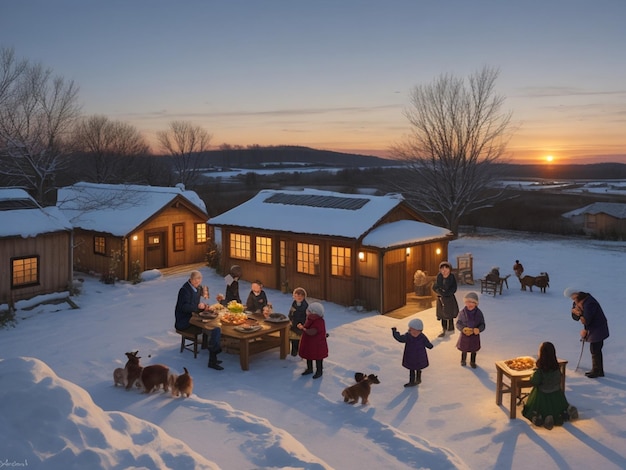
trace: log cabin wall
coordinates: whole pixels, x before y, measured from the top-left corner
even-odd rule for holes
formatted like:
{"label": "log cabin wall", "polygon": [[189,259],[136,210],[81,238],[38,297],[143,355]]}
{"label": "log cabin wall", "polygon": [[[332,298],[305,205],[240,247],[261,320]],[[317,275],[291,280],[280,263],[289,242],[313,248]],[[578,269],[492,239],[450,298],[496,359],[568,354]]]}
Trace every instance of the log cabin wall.
{"label": "log cabin wall", "polygon": [[[71,251],[71,235],[69,231],[40,234],[35,237],[24,238],[20,237],[8,237],[0,240],[0,303],[7,303],[12,305],[15,301],[32,298],[38,295],[67,291],[72,281]],[[12,259],[18,257],[29,257],[31,256],[39,258],[38,270],[39,280],[37,284],[23,287],[12,288],[11,271]]]}

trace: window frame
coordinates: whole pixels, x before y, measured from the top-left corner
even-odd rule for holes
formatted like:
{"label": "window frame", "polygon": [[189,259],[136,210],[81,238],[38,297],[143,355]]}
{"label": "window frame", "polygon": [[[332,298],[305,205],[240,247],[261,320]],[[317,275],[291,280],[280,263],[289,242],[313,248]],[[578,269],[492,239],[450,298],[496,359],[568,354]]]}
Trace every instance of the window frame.
{"label": "window frame", "polygon": [[[352,250],[350,247],[342,246],[333,246],[330,247],[331,251],[330,256],[330,272],[331,276],[343,278],[352,278]],[[343,260],[343,264],[338,263],[339,260]]]}
{"label": "window frame", "polygon": [[[185,251],[185,223],[176,223],[172,225],[172,241],[173,243],[172,248],[174,252],[180,252]],[[180,234],[178,231],[180,228]]]}
{"label": "window frame", "polygon": [[251,236],[245,234],[234,232],[229,233],[229,256],[234,259],[238,259],[250,261],[251,259]]}
{"label": "window frame", "polygon": [[[255,261],[260,264],[265,264],[272,265],[272,250],[273,242],[272,237],[266,236],[255,236]],[[258,242],[263,241],[263,244]]]}
{"label": "window frame", "polygon": [[208,226],[206,222],[198,222],[194,224],[194,236],[195,244],[200,245],[198,244],[203,244],[208,242]]}
{"label": "window frame", "polygon": [[[40,264],[40,255],[28,255],[26,256],[11,257],[11,289],[15,289],[40,285],[40,273],[41,269]],[[15,262],[22,260],[33,260],[35,268],[35,279],[33,280],[31,275],[28,280],[28,281],[20,283],[15,283],[15,267],[16,269]]]}
{"label": "window frame", "polygon": [[[107,245],[105,236],[98,235],[94,235],[93,240],[93,251],[95,255],[103,256],[107,256],[106,249]],[[102,250],[97,249],[100,246],[102,246]],[[102,243],[99,243],[100,239]]]}
{"label": "window frame", "polygon": [[296,272],[303,274],[314,275],[319,275],[320,271],[320,244],[297,242],[296,247]]}

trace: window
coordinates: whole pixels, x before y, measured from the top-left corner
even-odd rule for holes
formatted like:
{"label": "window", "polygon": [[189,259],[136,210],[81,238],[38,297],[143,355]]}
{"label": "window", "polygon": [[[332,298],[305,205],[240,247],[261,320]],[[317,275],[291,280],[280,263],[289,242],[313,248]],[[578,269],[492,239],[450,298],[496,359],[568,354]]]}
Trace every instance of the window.
{"label": "window", "polygon": [[297,272],[308,274],[318,274],[319,268],[319,245],[301,243],[297,243]]}
{"label": "window", "polygon": [[196,223],[195,226],[195,243],[198,244],[202,243],[206,243],[208,239],[207,232],[207,224],[205,223]]}
{"label": "window", "polygon": [[29,257],[13,258],[11,264],[11,268],[12,288],[33,285],[37,285],[39,282],[39,257],[36,256]]}
{"label": "window", "polygon": [[94,236],[94,253],[96,254],[105,255],[106,257],[106,241],[105,237],[99,236]]}
{"label": "window", "polygon": [[250,259],[250,236],[241,234],[231,233],[230,236],[230,255],[232,258],[236,258],[248,260]]}
{"label": "window", "polygon": [[173,224],[173,244],[174,242],[173,251],[183,251],[185,247],[184,244],[184,224]]}
{"label": "window", "polygon": [[331,246],[331,275],[348,277],[351,276],[351,249],[346,247],[339,247]]}
{"label": "window", "polygon": [[257,236],[255,241],[256,245],[256,260],[258,263],[271,264],[272,260],[272,239],[269,237],[263,237]]}

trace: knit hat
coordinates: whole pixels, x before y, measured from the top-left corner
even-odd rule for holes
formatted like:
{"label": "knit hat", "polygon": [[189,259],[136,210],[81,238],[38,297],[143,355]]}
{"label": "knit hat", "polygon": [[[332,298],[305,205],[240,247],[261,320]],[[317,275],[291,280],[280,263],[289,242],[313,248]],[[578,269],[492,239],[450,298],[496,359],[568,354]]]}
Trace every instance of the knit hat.
{"label": "knit hat", "polygon": [[447,261],[442,261],[439,265],[439,269],[440,269],[445,266],[451,269],[451,264]]}
{"label": "knit hat", "polygon": [[310,304],[309,304],[307,310],[311,313],[316,314],[321,317],[325,316],[324,315],[324,308],[322,304],[318,302],[314,302]]}
{"label": "knit hat", "polygon": [[474,292],[469,292],[464,296],[464,300],[469,300],[475,302],[477,306],[479,304],[478,295]]}
{"label": "knit hat", "polygon": [[569,298],[573,297],[572,296],[581,292],[583,292],[582,290],[574,287],[567,287],[564,291],[563,293],[564,297]]}
{"label": "knit hat", "polygon": [[413,329],[422,331],[423,329],[423,323],[421,319],[415,318],[411,320],[410,319],[408,326]]}

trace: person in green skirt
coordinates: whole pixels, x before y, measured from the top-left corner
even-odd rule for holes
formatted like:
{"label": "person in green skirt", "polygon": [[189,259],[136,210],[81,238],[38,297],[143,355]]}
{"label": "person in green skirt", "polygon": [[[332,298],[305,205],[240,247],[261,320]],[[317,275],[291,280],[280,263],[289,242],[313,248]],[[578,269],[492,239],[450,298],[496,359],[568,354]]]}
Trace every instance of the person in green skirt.
{"label": "person in green skirt", "polygon": [[566,421],[578,419],[578,410],[569,404],[561,387],[561,375],[554,345],[550,342],[543,342],[540,347],[535,371],[529,380],[533,386],[521,414],[537,426],[543,426],[549,430],[555,425],[561,425]]}

